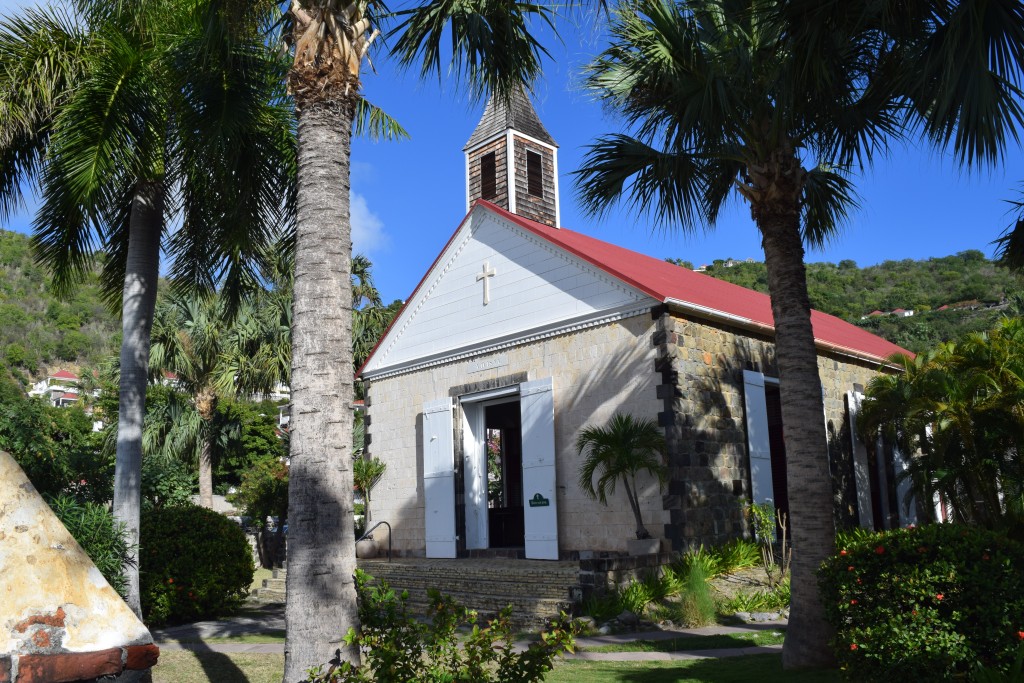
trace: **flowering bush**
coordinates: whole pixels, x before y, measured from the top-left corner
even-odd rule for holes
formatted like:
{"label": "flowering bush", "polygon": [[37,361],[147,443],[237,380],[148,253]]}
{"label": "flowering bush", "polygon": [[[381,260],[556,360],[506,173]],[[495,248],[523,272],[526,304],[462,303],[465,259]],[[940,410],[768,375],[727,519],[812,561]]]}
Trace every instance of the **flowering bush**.
{"label": "flowering bush", "polygon": [[142,515],[140,549],[140,587],[143,613],[147,625],[156,625],[171,621],[186,621],[219,616],[229,612],[238,606],[247,594],[254,572],[252,553],[244,533],[239,526],[219,513],[200,507],[188,506],[146,510]]}
{"label": "flowering bush", "polygon": [[972,527],[942,524],[900,530],[840,540],[837,553],[823,564],[818,574],[828,619],[835,629],[833,645],[842,668],[853,680],[943,680],[968,674],[977,664],[998,669],[1011,666],[1024,626],[1024,547],[1001,535]]}

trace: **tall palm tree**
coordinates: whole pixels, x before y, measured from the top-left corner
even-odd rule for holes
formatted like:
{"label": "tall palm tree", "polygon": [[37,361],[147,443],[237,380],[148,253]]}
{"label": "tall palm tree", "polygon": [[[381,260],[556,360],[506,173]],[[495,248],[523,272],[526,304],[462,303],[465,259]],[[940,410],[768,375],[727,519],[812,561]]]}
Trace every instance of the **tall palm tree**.
{"label": "tall palm tree", "polygon": [[[653,420],[636,418],[627,414],[615,414],[607,426],[585,426],[578,435],[576,443],[577,451],[580,455],[586,454],[579,471],[579,485],[582,491],[590,497],[607,505],[607,494],[614,493],[617,482],[621,481],[635,518],[637,539],[649,539],[650,534],[643,523],[639,505],[636,475],[645,471],[655,476],[662,485],[667,479],[668,471],[664,463],[665,439],[658,426]],[[594,476],[599,473],[599,477],[595,488]]]}
{"label": "tall palm tree", "polygon": [[923,134],[967,162],[997,162],[1022,117],[1018,87],[1024,47],[1024,13],[1018,1],[929,0],[919,3],[801,0],[641,0],[618,8],[612,19],[610,46],[590,65],[586,84],[623,119],[630,133],[604,136],[591,146],[576,180],[584,205],[598,215],[620,200],[666,226],[692,232],[714,224],[734,191],[748,204],[764,248],[774,322],[786,444],[793,547],[791,621],[783,656],[787,669],[829,663],[828,630],[818,597],[814,572],[835,545],[822,399],[804,264],[804,245],[821,246],[856,204],[848,171],[886,153],[889,144]]}
{"label": "tall palm tree", "polygon": [[[0,212],[6,214],[19,205],[21,182],[39,183],[42,200],[34,225],[38,258],[52,269],[56,289],[66,292],[91,265],[97,248],[105,253],[102,278],[110,306],[120,308],[123,326],[114,502],[114,515],[125,525],[135,548],[139,525],[142,434],[150,336],[162,247],[175,259],[169,273],[183,287],[208,287],[219,281],[235,296],[254,279],[250,262],[283,219],[277,192],[288,185],[294,165],[288,110],[281,103],[282,61],[266,47],[249,16],[239,13],[246,5],[215,0],[140,0],[134,3],[71,0],[60,9],[29,10],[0,24]],[[137,564],[128,569],[128,604],[140,614]],[[172,235],[165,228],[172,216],[181,220],[181,227]]]}
{"label": "tall palm tree", "polygon": [[[360,100],[362,67],[380,31],[375,22],[384,5],[378,0],[291,0],[287,36],[294,58],[288,78],[298,124],[298,182],[294,285],[289,554],[285,680],[298,680],[309,667],[328,661],[340,647],[343,658],[358,662],[358,650],[340,641],[349,627],[358,625],[353,578],[355,563],[351,518],[353,507],[351,458],[353,381],[352,346],[351,234],[349,200],[352,125]],[[456,70],[480,92],[495,91],[507,97],[520,82],[530,82],[539,72],[539,46],[526,29],[525,16],[541,12],[533,5],[520,2],[455,4],[434,0],[417,5],[407,17],[395,45],[400,61],[410,65],[422,57],[425,71],[440,70],[439,46],[442,38],[454,41]]]}

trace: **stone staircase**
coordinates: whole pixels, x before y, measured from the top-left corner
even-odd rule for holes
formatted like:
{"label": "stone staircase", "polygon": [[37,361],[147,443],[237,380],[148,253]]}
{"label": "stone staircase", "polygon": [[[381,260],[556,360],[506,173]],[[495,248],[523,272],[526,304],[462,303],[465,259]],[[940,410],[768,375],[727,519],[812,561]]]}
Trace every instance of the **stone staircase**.
{"label": "stone staircase", "polygon": [[[391,563],[384,559],[360,560],[358,567],[378,580],[384,580],[397,591],[409,591],[409,604],[414,613],[425,614],[428,605],[427,588],[434,588],[452,597],[461,604],[479,612],[482,622],[509,604],[513,604],[513,622],[518,629],[539,630],[562,611],[571,613],[580,593],[578,563],[490,558],[456,559],[395,558]],[[266,602],[284,602],[285,570],[275,570],[272,578],[263,580],[263,587],[256,590],[253,598]]]}
{"label": "stone staircase", "polygon": [[257,602],[266,603],[281,603],[285,602],[286,589],[286,570],[282,568],[273,569],[271,579],[262,579],[262,586],[256,589],[250,594],[249,599]]}

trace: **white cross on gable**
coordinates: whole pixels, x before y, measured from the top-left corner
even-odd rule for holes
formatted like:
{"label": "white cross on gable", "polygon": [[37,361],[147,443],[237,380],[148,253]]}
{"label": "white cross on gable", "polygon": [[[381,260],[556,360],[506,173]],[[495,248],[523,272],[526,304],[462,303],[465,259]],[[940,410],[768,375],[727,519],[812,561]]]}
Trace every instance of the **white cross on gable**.
{"label": "white cross on gable", "polygon": [[490,278],[496,275],[496,270],[489,266],[489,262],[485,261],[481,273],[476,275],[476,281],[483,281],[483,304],[485,305],[489,304],[489,278]]}

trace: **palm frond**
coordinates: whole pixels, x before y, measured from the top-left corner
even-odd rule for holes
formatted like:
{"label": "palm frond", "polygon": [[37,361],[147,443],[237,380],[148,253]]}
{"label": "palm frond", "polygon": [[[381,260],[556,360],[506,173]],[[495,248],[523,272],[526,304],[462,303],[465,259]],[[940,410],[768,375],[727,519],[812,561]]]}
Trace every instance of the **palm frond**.
{"label": "palm frond", "polygon": [[815,247],[824,247],[831,238],[835,236],[852,211],[859,206],[853,185],[848,176],[839,172],[836,168],[820,165],[808,172],[803,191],[803,205],[802,228],[804,242]]}
{"label": "palm frond", "polygon": [[353,126],[353,134],[357,136],[364,136],[375,142],[382,140],[389,141],[394,141],[412,138],[407,130],[395,119],[388,115],[385,111],[361,97],[357,103]]}
{"label": "palm frond", "polygon": [[660,225],[675,225],[686,231],[697,230],[706,193],[707,182],[704,161],[684,151],[673,153],[659,151],[635,138],[624,135],[608,135],[600,138],[589,147],[575,179],[577,194],[586,212],[596,216],[603,215],[618,203],[623,203],[638,215],[647,215]]}
{"label": "palm frond", "polygon": [[[550,55],[530,30],[529,20],[539,20],[554,32],[553,10],[547,5],[511,0],[429,0],[414,8],[397,13],[403,19],[393,32],[398,38],[391,51],[403,68],[418,67],[421,77],[435,75],[439,79],[455,76],[468,87],[474,98],[482,98],[492,93],[508,102],[519,87],[533,83],[541,72],[541,59]],[[443,44],[446,38],[450,41],[450,64],[446,73],[442,67]]]}

